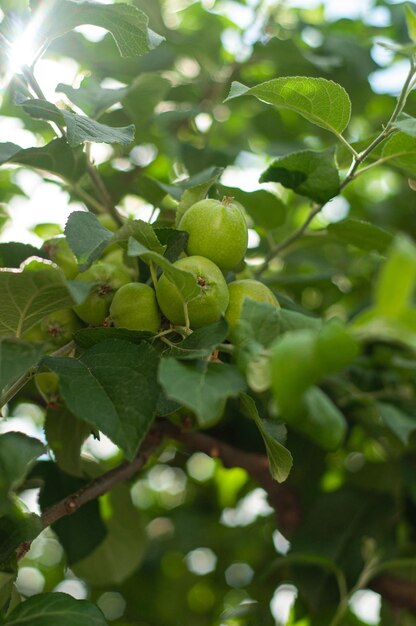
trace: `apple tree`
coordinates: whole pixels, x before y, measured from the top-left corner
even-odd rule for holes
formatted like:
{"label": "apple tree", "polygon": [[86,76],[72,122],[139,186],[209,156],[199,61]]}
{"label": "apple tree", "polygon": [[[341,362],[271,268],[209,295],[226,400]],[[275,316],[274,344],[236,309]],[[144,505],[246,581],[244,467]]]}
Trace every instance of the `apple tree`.
{"label": "apple tree", "polygon": [[[329,18],[324,5],[253,1],[132,0],[128,2],[2,0],[0,15],[1,128],[6,130],[0,144],[0,624],[125,626],[236,625],[349,626],[416,624],[416,211],[416,7],[380,0],[359,19],[342,14]],[[47,199],[51,189],[65,199],[63,208]],[[394,70],[401,83],[397,91],[388,84]],[[290,608],[282,609],[279,601],[290,596]],[[63,76],[51,85],[51,72]]]}

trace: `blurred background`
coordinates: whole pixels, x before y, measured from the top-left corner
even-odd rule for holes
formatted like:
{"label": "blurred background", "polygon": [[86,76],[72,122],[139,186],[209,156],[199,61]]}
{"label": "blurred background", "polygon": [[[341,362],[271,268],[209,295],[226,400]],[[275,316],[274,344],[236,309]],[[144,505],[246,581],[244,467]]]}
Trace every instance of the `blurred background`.
{"label": "blurred background", "polygon": [[[350,141],[368,138],[388,119],[408,69],[408,61],[379,44],[408,41],[403,2],[383,0],[281,0],[138,0],[130,2],[149,14],[151,27],[166,38],[166,42],[143,58],[126,60],[117,55],[113,39],[102,29],[84,26],[56,40],[37,64],[34,72],[48,100],[69,104],[62,84],[74,87],[98,85],[113,89],[135,84],[122,103],[97,116],[100,121],[116,126],[136,123],[136,142],[128,147],[93,144],[90,152],[123,215],[148,220],[164,219],[164,193],[148,184],[153,178],[169,185],[214,166],[225,168],[220,184],[249,192],[264,188],[276,194],[276,210],[273,214],[254,208],[251,215],[250,254],[253,266],[270,247],[300,225],[309,209],[308,201],[275,184],[259,185],[259,175],[273,158],[302,148],[320,149],[334,145],[333,137],[290,111],[278,111],[250,98],[223,104],[233,79],[251,85],[276,77],[294,75],[319,76],[339,82],[351,96],[354,114],[347,132]],[[21,563],[17,589],[25,596],[54,589],[97,601],[109,621],[117,626],[193,626],[276,625],[295,624],[289,614],[297,589],[269,569],[270,558],[285,554],[290,544],[276,528],[276,519],[263,491],[240,469],[227,470],[204,454],[187,454],[172,447],[131,488],[131,501],[125,487],[99,501],[102,514],[112,519],[104,566],[98,557],[70,566],[59,541],[50,529],[41,535]],[[307,241],[274,263],[275,273],[267,279],[287,307],[318,315],[348,318],[365,303],[380,256],[334,242],[325,227],[347,217],[369,220],[393,233],[401,230],[416,236],[415,190],[403,174],[378,166],[349,186],[342,196],[331,201],[316,219]],[[39,246],[44,239],[61,233],[70,212],[86,208],[73,191],[49,175],[12,165],[0,170],[1,241],[21,241]],[[6,13],[13,16],[16,43],[11,60],[1,57],[0,139],[24,147],[41,146],[54,137],[50,127],[23,115],[14,104],[8,87],[14,72],[32,59],[25,0],[0,0],[0,21]],[[329,492],[358,468],[363,457],[382,463],[385,452],[377,440],[366,439],[358,426],[352,446],[330,457],[320,475]],[[0,431],[19,430],[43,438],[44,411],[29,402],[14,406],[8,420],[0,421]],[[353,596],[351,625],[380,624],[381,598],[367,589]],[[89,438],[84,447],[85,461],[105,469],[119,462],[118,450],[103,436],[100,441]],[[37,489],[30,489],[21,496],[28,508],[37,511]],[[236,435],[243,448],[251,434],[243,430]],[[410,98],[407,112],[416,114],[416,99]],[[318,462],[311,447],[310,468]],[[218,185],[211,193],[218,196],[223,190]],[[128,533],[128,551],[122,541]],[[305,618],[298,626],[313,624]],[[67,537],[67,548],[76,538]]]}

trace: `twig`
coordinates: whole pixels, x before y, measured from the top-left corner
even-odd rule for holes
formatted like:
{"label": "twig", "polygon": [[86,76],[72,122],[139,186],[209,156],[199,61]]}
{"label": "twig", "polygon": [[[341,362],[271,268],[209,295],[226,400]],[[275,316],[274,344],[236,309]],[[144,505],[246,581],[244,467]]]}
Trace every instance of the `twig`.
{"label": "twig", "polygon": [[[416,70],[416,63],[413,56],[410,61],[410,68],[397,102],[392,114],[386,125],[381,132],[361,153],[357,153],[353,150],[353,159],[349,171],[339,187],[339,193],[359,175],[380,162],[377,162],[359,170],[358,169],[372,151],[390,135],[394,132],[394,125],[398,117],[403,110],[413,85],[413,81]],[[325,202],[319,205],[314,205],[304,223],[296,230],[289,237],[279,244],[271,248],[264,261],[254,273],[256,277],[261,276],[268,267],[270,261],[302,236],[313,219],[323,208],[327,203]],[[352,147],[344,140],[348,148]]]}
{"label": "twig", "polygon": [[[156,427],[150,430],[136,458],[131,462],[126,462],[98,477],[76,492],[68,496],[59,502],[47,509],[41,516],[42,526],[45,529],[62,518],[73,514],[81,507],[87,503],[103,495],[118,485],[132,478],[146,463],[151,455],[159,445],[162,439],[163,432]],[[25,542],[19,546],[16,554],[19,561],[30,549],[31,542]]]}

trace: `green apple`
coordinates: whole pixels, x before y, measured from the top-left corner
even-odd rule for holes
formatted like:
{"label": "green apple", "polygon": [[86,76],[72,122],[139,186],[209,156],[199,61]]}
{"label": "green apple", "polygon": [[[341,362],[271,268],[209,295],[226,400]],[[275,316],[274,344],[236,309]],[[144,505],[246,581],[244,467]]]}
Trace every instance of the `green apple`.
{"label": "green apple", "polygon": [[155,291],[149,286],[142,283],[132,282],[122,286],[116,293],[112,301],[110,308],[110,315],[116,327],[126,328],[132,330],[157,332],[160,328],[161,318],[156,299]]}
{"label": "green apple", "polygon": [[[227,308],[229,298],[227,286],[221,270],[210,260],[201,256],[191,256],[180,259],[174,263],[175,267],[189,272],[193,274],[200,288],[200,293],[188,303],[188,313],[191,328],[198,328],[218,321]],[[157,300],[162,311],[169,321],[176,325],[186,325],[183,299],[178,289],[163,273],[157,284],[156,290]]]}
{"label": "green apple", "polygon": [[47,403],[56,401],[59,396],[59,378],[57,374],[53,372],[42,372],[35,375],[35,383],[38,390]]}
{"label": "green apple", "polygon": [[75,314],[72,309],[63,309],[50,314],[43,318],[40,325],[44,340],[51,342],[54,346],[62,346],[71,341],[74,332],[80,329],[82,325],[79,319]]}
{"label": "green apple", "polygon": [[116,247],[110,250],[107,250],[100,260],[101,262],[106,263],[112,264],[119,267],[131,275],[131,280],[138,280],[139,276],[139,271],[137,262],[135,258],[127,256],[125,252],[121,247],[116,244],[112,244],[116,246]]}
{"label": "green apple", "polygon": [[247,250],[248,238],[248,230],[245,218],[240,206],[235,203],[232,198],[224,198],[221,202],[214,199],[207,199],[197,202],[186,211],[179,224],[179,229],[186,231],[189,235],[186,252],[190,255],[198,255],[203,256],[211,260],[222,270],[231,270],[241,263]]}
{"label": "green apple", "polygon": [[232,282],[228,285],[229,297],[229,302],[228,307],[225,313],[225,318],[229,327],[231,336],[237,322],[240,318],[244,301],[248,298],[257,302],[270,304],[280,308],[279,303],[274,295],[268,287],[259,281],[250,279],[244,279]]}
{"label": "green apple", "polygon": [[79,272],[79,269],[76,258],[73,253],[67,241],[64,237],[58,237],[47,240],[43,245],[43,250],[46,251],[50,259],[60,267],[64,273],[66,278],[70,280],[76,277]]}
{"label": "green apple", "polygon": [[86,271],[77,275],[75,279],[84,282],[97,283],[89,295],[83,303],[73,307],[76,314],[86,323],[94,326],[98,326],[102,324],[108,315],[110,306],[115,293],[121,286],[130,282],[131,278],[127,270],[124,270],[116,265],[98,262],[93,265]]}

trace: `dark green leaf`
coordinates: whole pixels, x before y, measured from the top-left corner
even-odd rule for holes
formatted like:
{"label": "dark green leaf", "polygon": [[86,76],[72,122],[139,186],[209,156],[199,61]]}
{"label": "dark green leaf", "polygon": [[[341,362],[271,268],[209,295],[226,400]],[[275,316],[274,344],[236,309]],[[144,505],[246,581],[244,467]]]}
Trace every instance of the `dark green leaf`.
{"label": "dark green leaf", "polygon": [[121,101],[130,89],[126,87],[115,89],[108,89],[101,87],[99,83],[92,77],[87,77],[83,79],[79,88],[74,88],[70,85],[59,83],[55,91],[64,93],[69,99],[73,103],[83,111],[87,115],[92,118],[96,118],[110,107],[115,104]]}
{"label": "dark green leaf", "polygon": [[293,464],[293,459],[291,453],[278,441],[274,435],[270,424],[266,421],[261,419],[258,413],[256,405],[253,399],[246,394],[241,394],[241,402],[244,413],[249,417],[254,420],[261,434],[265,444],[268,456],[271,474],[278,483],[283,482],[287,479]]}
{"label": "dark green leaf", "polygon": [[45,253],[42,251],[29,244],[25,244],[18,242],[8,242],[6,243],[0,243],[0,266],[7,268],[19,268],[22,262],[32,256],[45,257]]}
{"label": "dark green leaf", "polygon": [[221,197],[225,196],[232,197],[243,205],[247,212],[253,219],[257,225],[267,229],[273,229],[282,225],[286,216],[286,207],[282,200],[274,194],[265,190],[258,190],[250,192],[241,190],[236,187],[228,187],[221,185],[216,185],[215,187]]}
{"label": "dark green leaf", "polygon": [[78,346],[83,349],[87,349],[97,344],[110,339],[118,339],[127,341],[133,344],[141,344],[145,340],[153,337],[154,333],[147,331],[136,331],[120,328],[109,327],[109,328],[98,327],[96,328],[87,328],[79,330],[75,335],[75,340]]}
{"label": "dark green leaf", "polygon": [[85,351],[79,359],[45,357],[44,364],[60,376],[60,389],[65,404],[74,415],[98,428],[123,450],[128,459],[132,460],[154,417],[159,392],[156,378],[159,359],[155,350],[147,343],[136,345],[122,340],[110,339],[96,345]]}
{"label": "dark green leaf", "polygon": [[334,150],[316,152],[309,150],[293,153],[275,160],[272,164],[261,176],[260,182],[277,182],[301,195],[305,196],[319,203],[324,203],[339,194],[339,174],[334,162]]}
{"label": "dark green leaf", "polygon": [[128,242],[131,237],[138,241],[138,242],[151,251],[161,255],[163,255],[166,249],[165,245],[161,244],[152,225],[142,220],[128,220],[123,225],[114,235],[114,241],[121,242]]}
{"label": "dark green leaf", "polygon": [[346,219],[339,222],[327,225],[328,231],[342,241],[364,250],[375,250],[384,254],[393,241],[393,235],[387,231],[373,224],[359,220],[353,219]]}
{"label": "dark green leaf", "polygon": [[166,358],[161,360],[159,371],[159,381],[162,386],[167,397],[184,405],[195,412],[200,426],[207,427],[215,423],[221,418],[227,399],[236,396],[245,389],[245,381],[236,367],[232,365],[212,363],[205,361],[194,364],[178,361],[174,358]]}
{"label": "dark green leaf", "polygon": [[169,354],[179,359],[196,359],[211,355],[216,346],[224,341],[228,333],[228,326],[223,318],[219,322],[197,329],[184,340],[176,344],[171,350]]}
{"label": "dark green leaf", "polygon": [[146,535],[143,514],[133,504],[128,486],[122,485],[113,490],[103,498],[106,513],[105,522],[107,529],[107,536],[99,546],[84,559],[76,564],[73,569],[76,575],[87,581],[92,587],[104,587],[108,585],[119,585],[135,571],[142,560],[146,543]]}
{"label": "dark green leaf", "polygon": [[79,626],[86,623],[90,626],[109,626],[102,613],[95,605],[88,601],[84,600],[77,600],[71,596],[64,593],[55,592],[53,593],[45,593],[34,596],[28,599],[13,610],[7,618],[5,622],[5,626],[21,626],[30,624],[30,626],[55,626],[59,623],[62,626]]}
{"label": "dark green leaf", "polygon": [[338,135],[345,129],[349,122],[351,113],[351,104],[347,92],[338,83],[321,78],[295,76],[279,78],[268,81],[251,88],[237,82],[232,83],[231,90],[227,100],[244,95],[253,95],[262,101],[273,105],[279,108],[289,109],[298,113],[313,123]]}
{"label": "dark green leaf", "polygon": [[82,474],[81,452],[82,445],[91,432],[91,426],[73,415],[63,407],[48,407],[44,425],[45,434],[48,445],[53,453],[59,468],[63,471],[70,475],[79,476]]}
{"label": "dark green leaf", "polygon": [[159,254],[148,249],[135,239],[130,238],[128,246],[128,254],[131,256],[137,256],[149,263],[153,262],[162,269],[164,273],[177,288],[181,294],[185,303],[196,297],[200,292],[200,288],[197,283],[195,276],[189,272],[180,269],[171,264],[167,259]]}
{"label": "dark green leaf", "polygon": [[307,435],[320,446],[325,449],[334,450],[338,448],[342,443],[346,433],[347,427],[347,423],[343,414],[323,391],[318,387],[313,386],[306,391],[304,398],[305,405],[307,413],[304,418],[298,421],[294,425],[296,428]]}
{"label": "dark green leaf", "polygon": [[20,485],[36,460],[45,450],[43,444],[38,440],[17,432],[8,432],[0,436],[0,514],[7,512],[9,508],[8,499],[9,493]]}
{"label": "dark green leaf", "polygon": [[24,271],[0,272],[0,336],[13,336],[20,337],[47,315],[55,311],[73,306],[75,302],[69,291],[62,271],[47,265],[41,266],[32,269],[30,265],[25,267]]}
{"label": "dark green leaf", "polygon": [[93,213],[81,211],[74,211],[69,217],[65,227],[65,234],[69,245],[77,259],[81,271],[85,270],[95,261],[99,258],[113,236],[113,233],[103,226]]}
{"label": "dark green leaf", "polygon": [[[0,158],[0,164],[5,163],[14,163],[31,167],[50,172],[70,181],[74,182],[78,181],[86,169],[86,163],[85,156],[81,148],[71,148],[65,140],[60,138],[54,140],[42,147],[22,149],[18,146],[14,146],[14,150],[10,149],[7,157],[7,151],[2,150],[2,155]],[[2,144],[4,146],[13,144]]]}
{"label": "dark green leaf", "polygon": [[4,391],[6,387],[15,381],[30,368],[37,364],[43,352],[42,347],[31,343],[13,339],[4,338],[0,340],[0,393]]}
{"label": "dark green leaf", "polygon": [[0,518],[0,567],[8,565],[8,562],[15,560],[15,552],[20,545],[25,542],[31,542],[43,529],[41,518],[37,515],[24,513],[14,506],[9,514]]}
{"label": "dark green leaf", "polygon": [[[69,566],[84,558],[106,538],[106,528],[101,519],[97,500],[92,500],[81,507],[71,516],[62,517],[55,522],[52,527],[65,551]],[[42,479],[43,485],[39,497],[39,502],[42,513],[54,504],[75,493],[87,485],[88,481],[66,474],[59,469],[55,463],[49,462],[40,462],[31,473],[33,477]]]}
{"label": "dark green leaf", "polygon": [[[148,18],[143,12],[134,6],[122,3],[104,5],[96,2],[75,2],[68,0],[55,0],[48,4],[46,15],[43,14],[42,27],[38,36],[41,44],[46,40],[51,40],[62,35],[75,28],[84,24],[89,24],[103,28],[111,33],[122,56],[127,57],[142,56],[159,45],[164,39],[148,28]],[[44,5],[37,0],[31,0],[30,5],[33,10],[44,11]]]}
{"label": "dark green leaf", "polygon": [[62,126],[67,126],[67,139],[70,146],[75,147],[84,142],[111,143],[129,144],[133,141],[135,130],[133,124],[125,127],[114,128],[100,123],[86,116],[81,116],[71,112],[58,108],[53,104],[44,100],[28,99],[20,103],[24,110],[34,118],[50,121]]}
{"label": "dark green leaf", "polygon": [[178,184],[183,190],[177,210],[176,221],[176,225],[180,225],[180,221],[187,209],[200,200],[202,200],[207,194],[212,185],[217,181],[223,172],[223,168],[212,167],[190,178],[189,179]]}

